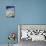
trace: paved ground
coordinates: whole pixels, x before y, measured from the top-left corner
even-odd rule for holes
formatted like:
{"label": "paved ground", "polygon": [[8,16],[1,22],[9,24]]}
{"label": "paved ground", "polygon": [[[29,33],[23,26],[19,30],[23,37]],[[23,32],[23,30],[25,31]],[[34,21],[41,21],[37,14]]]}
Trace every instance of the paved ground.
{"label": "paved ground", "polygon": [[[31,40],[25,41],[26,40],[21,40],[19,44],[20,45],[16,44],[15,46],[46,46],[46,42],[42,41],[38,41],[32,42]],[[0,44],[0,46],[9,46],[6,44]],[[10,44],[10,46],[11,46],[11,45]]]}
{"label": "paved ground", "polygon": [[21,39],[20,46],[46,46],[46,42],[44,41],[36,41],[32,42],[31,40],[26,41],[22,40]]}

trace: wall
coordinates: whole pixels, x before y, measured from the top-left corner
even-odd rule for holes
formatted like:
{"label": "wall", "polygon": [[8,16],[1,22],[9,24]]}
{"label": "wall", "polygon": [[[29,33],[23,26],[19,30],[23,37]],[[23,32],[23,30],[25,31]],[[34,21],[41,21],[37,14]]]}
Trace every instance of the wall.
{"label": "wall", "polygon": [[[9,41],[8,38],[8,34],[11,32],[16,32],[17,35],[17,27],[16,24],[17,26],[17,21],[16,17],[14,18],[10,18],[6,17],[5,12],[6,14],[6,6],[11,5],[16,5],[15,2],[15,0],[14,1],[12,0],[0,0],[0,44],[5,44],[6,42],[6,45]],[[14,42],[17,42],[17,38],[16,41]]]}
{"label": "wall", "polygon": [[22,25],[20,26],[21,30],[28,30],[26,29],[31,30],[43,30],[44,31],[45,30],[46,32],[46,25]]}
{"label": "wall", "polygon": [[[46,0],[20,0],[16,2],[16,6],[17,4],[16,9],[18,11],[15,11],[19,14],[16,14],[20,16],[19,17],[20,22],[18,23],[25,24],[46,24],[46,20],[45,22],[46,16]],[[18,7],[19,7],[19,8],[18,9]]]}
{"label": "wall", "polygon": [[[12,30],[12,32],[16,32],[16,35],[18,31],[17,30],[17,24],[46,24],[46,0],[0,0],[0,44],[3,43],[3,44],[8,43],[8,41],[7,37],[10,31],[11,32]],[[6,9],[4,8],[8,5],[16,5],[16,17],[14,18],[7,18],[5,15]],[[16,41],[17,43],[17,40]]]}

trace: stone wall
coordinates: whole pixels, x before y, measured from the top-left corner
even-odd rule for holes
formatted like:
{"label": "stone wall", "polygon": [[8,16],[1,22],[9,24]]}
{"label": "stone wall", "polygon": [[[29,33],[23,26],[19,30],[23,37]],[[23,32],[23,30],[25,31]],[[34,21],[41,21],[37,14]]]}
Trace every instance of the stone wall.
{"label": "stone wall", "polygon": [[37,30],[35,29],[42,30],[46,30],[46,25],[21,25],[21,29],[28,30],[26,29],[31,30]]}

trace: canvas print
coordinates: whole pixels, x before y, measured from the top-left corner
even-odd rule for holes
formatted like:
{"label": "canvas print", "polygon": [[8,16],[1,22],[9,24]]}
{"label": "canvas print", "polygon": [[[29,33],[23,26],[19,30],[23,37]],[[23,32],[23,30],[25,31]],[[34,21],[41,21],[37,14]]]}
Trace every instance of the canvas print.
{"label": "canvas print", "polygon": [[6,6],[6,16],[11,17],[15,17],[15,6]]}
{"label": "canvas print", "polygon": [[16,44],[17,42],[16,43],[17,37],[16,32],[10,32],[8,35],[8,46],[11,46]]}
{"label": "canvas print", "polygon": [[27,46],[25,45],[28,44],[28,46],[30,46],[32,42],[46,42],[46,25],[31,25],[27,24],[29,25],[25,24],[22,24],[18,25],[18,35],[20,46],[25,46],[23,45]]}

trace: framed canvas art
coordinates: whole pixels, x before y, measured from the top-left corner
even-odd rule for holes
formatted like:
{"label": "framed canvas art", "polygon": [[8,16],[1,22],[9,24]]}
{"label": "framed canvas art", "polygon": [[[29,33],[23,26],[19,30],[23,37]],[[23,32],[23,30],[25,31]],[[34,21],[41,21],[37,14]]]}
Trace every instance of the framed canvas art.
{"label": "framed canvas art", "polygon": [[15,6],[6,6],[6,16],[9,17],[15,17]]}

